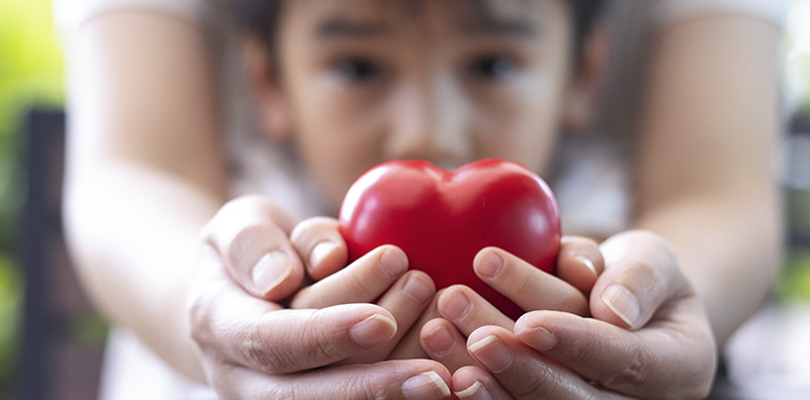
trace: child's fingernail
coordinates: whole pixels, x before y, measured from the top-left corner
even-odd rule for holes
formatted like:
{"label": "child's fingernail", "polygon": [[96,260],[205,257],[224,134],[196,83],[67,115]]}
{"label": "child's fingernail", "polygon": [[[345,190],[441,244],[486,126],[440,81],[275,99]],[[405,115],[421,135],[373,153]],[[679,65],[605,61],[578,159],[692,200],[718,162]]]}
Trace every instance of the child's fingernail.
{"label": "child's fingernail", "polygon": [[440,356],[445,354],[451,349],[453,342],[453,338],[450,332],[444,326],[439,326],[426,335],[423,339],[429,348],[433,351],[434,355]]}
{"label": "child's fingernail", "polygon": [[459,399],[470,400],[492,400],[493,398],[489,393],[484,385],[480,381],[476,381],[474,384],[463,390],[458,392],[453,392]]}
{"label": "child's fingernail", "polygon": [[310,264],[313,268],[322,261],[334,250],[339,246],[333,242],[328,241],[324,241],[317,244],[313,249],[310,255]]}
{"label": "child's fingernail", "polygon": [[403,293],[416,302],[416,303],[421,304],[427,301],[433,295],[433,291],[430,285],[417,275],[413,274],[407,278],[407,280],[403,288]]}
{"label": "child's fingernail", "polygon": [[440,306],[440,309],[445,318],[449,319],[450,321],[457,322],[465,316],[469,309],[471,304],[468,298],[463,294],[459,292],[451,293]]}
{"label": "child's fingernail", "polygon": [[358,344],[365,347],[370,347],[383,342],[391,338],[396,334],[397,328],[396,323],[389,318],[378,314],[374,314],[370,316],[354,325],[350,330],[350,334],[353,340]]}
{"label": "child's fingernail", "polygon": [[488,369],[496,374],[505,370],[511,365],[512,359],[512,354],[510,349],[503,340],[496,336],[491,335],[469,346],[469,351],[472,352],[476,359]]}
{"label": "child's fingernail", "polygon": [[480,260],[479,259],[478,271],[483,277],[491,279],[496,277],[503,269],[505,264],[504,260],[494,251],[488,251],[483,254]]}
{"label": "child's fingernail", "polygon": [[290,276],[294,268],[293,264],[287,255],[281,251],[273,251],[263,256],[255,265],[252,272],[252,280],[257,290],[264,296]]}
{"label": "child's fingernail", "polygon": [[601,297],[602,302],[606,304],[615,314],[628,324],[629,328],[634,328],[640,315],[640,308],[637,300],[633,294],[626,288],[618,284],[614,284],[605,289]]}
{"label": "child's fingernail", "polygon": [[402,388],[403,393],[406,399],[413,400],[420,400],[443,399],[450,396],[450,389],[438,374],[434,371],[429,371],[410,378],[403,383]]}
{"label": "child's fingernail", "polygon": [[387,272],[393,276],[398,276],[407,270],[408,262],[407,257],[403,254],[401,252],[389,249],[387,249],[380,255],[379,262]]}
{"label": "child's fingernail", "polygon": [[598,276],[595,266],[592,260],[584,256],[579,255],[574,257],[574,259],[575,259],[584,265],[596,276]]}
{"label": "child's fingernail", "polygon": [[536,328],[523,332],[521,332],[519,336],[523,342],[539,351],[546,351],[551,349],[557,345],[558,340],[552,332],[543,327],[536,327]]}

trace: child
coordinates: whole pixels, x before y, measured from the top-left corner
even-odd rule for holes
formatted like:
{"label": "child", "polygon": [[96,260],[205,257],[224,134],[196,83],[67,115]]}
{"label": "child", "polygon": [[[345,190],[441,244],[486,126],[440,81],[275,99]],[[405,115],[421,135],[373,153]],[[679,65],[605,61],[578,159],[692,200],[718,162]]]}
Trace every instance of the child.
{"label": "child", "polygon": [[[416,353],[404,336],[430,302],[434,289],[425,275],[406,271],[406,258],[397,248],[385,247],[341,271],[346,254],[331,219],[311,219],[297,225],[275,202],[252,196],[228,203],[211,219],[226,199],[227,171],[216,129],[219,116],[213,88],[199,83],[214,80],[197,30],[152,14],[109,14],[86,25],[76,48],[111,50],[107,59],[85,54],[78,66],[102,72],[93,75],[74,67],[74,86],[94,94],[76,96],[68,177],[67,224],[77,264],[93,297],[112,320],[129,328],[176,370],[213,386],[221,398],[373,397],[441,398],[453,391],[460,397],[540,396],[541,392],[602,395],[615,392],[652,399],[671,392],[691,397],[707,393],[716,357],[709,322],[691,285],[699,285],[702,303],[726,311],[740,296],[717,288],[732,275],[719,268],[739,257],[768,260],[772,235],[752,246],[750,226],[774,231],[771,196],[756,139],[740,139],[736,145],[702,151],[689,146],[720,134],[649,136],[642,146],[639,214],[635,226],[652,228],[674,242],[681,265],[660,236],[634,231],[611,236],[594,255],[587,241],[575,241],[581,259],[564,252],[574,272],[563,280],[538,274],[496,249],[480,253],[475,269],[501,271],[489,281],[528,309],[579,311],[586,300],[594,320],[551,311],[529,312],[514,325],[462,287],[444,291],[435,304],[441,319],[430,319],[418,336],[426,354],[444,364],[418,359],[317,368],[341,361],[360,362]],[[246,57],[264,130],[275,143],[286,141],[291,152],[333,211],[353,178],[378,162],[393,158],[424,158],[452,167],[482,157],[500,157],[520,162],[539,172],[546,172],[563,121],[575,126],[587,121],[599,68],[598,45],[575,50],[571,15],[586,2],[540,1],[496,1],[479,8],[462,1],[397,3],[340,0],[329,2],[280,2],[271,30],[262,31],[268,48],[255,38],[245,43]],[[499,283],[530,272],[532,285],[566,293],[559,305]],[[305,272],[318,282],[284,303],[298,310],[261,300],[284,301],[298,289]],[[751,172],[743,183],[730,168],[742,154]],[[742,290],[763,292],[768,280],[751,275]],[[752,201],[731,206],[726,200],[728,193]],[[682,194],[661,185],[661,181],[680,182]],[[714,312],[711,321],[727,330],[742,319],[717,324]],[[378,354],[381,344],[406,346]],[[715,241],[712,252],[701,250],[708,237]],[[366,303],[385,291],[380,307]],[[354,282],[366,291],[338,290]],[[605,256],[605,272],[597,279],[600,257]],[[153,94],[162,87],[174,88],[164,97]],[[718,302],[707,295],[713,289],[723,294]],[[184,318],[186,298],[190,304],[190,323]],[[469,353],[483,368],[470,366]],[[590,276],[580,267],[595,264]],[[202,247],[197,235],[206,224]],[[688,166],[679,161],[684,155],[692,157]],[[743,209],[754,219],[738,218]],[[550,363],[535,350],[559,361]],[[134,69],[143,58],[152,63]],[[763,276],[768,269],[748,269]]]}

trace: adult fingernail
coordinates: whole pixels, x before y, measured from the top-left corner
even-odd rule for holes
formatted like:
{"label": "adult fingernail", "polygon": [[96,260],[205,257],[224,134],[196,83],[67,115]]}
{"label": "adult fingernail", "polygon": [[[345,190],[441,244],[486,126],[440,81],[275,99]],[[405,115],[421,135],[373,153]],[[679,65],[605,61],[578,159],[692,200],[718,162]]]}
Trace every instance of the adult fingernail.
{"label": "adult fingernail", "polygon": [[450,389],[438,374],[434,371],[429,371],[410,378],[403,383],[402,388],[403,393],[406,399],[414,400],[443,399],[450,396]]}
{"label": "adult fingernail", "polygon": [[633,294],[626,288],[618,284],[614,284],[605,289],[601,297],[602,302],[606,304],[609,308],[631,328],[634,328],[640,315],[640,308],[637,300]]}
{"label": "adult fingernail", "polygon": [[255,265],[252,272],[252,280],[257,290],[264,296],[285,280],[293,272],[294,266],[289,257],[283,251],[273,251],[263,256]]}
{"label": "adult fingernail", "polygon": [[317,265],[322,261],[334,250],[339,246],[333,242],[328,241],[324,241],[317,244],[313,249],[310,255],[310,265],[313,267]]}
{"label": "adult fingernail", "polygon": [[427,345],[433,352],[436,355],[440,356],[445,354],[451,349],[453,342],[453,338],[450,332],[444,326],[439,326],[427,334],[423,339]]}
{"label": "adult fingernail", "polygon": [[479,381],[476,381],[474,384],[463,390],[454,393],[459,399],[470,400],[492,400],[493,398],[487,390],[485,386]]}
{"label": "adult fingernail", "polygon": [[386,249],[380,256],[379,261],[385,270],[392,276],[397,276],[401,274],[407,269],[408,263],[407,257],[401,252],[389,249]]}
{"label": "adult fingernail", "polygon": [[433,293],[431,286],[416,274],[413,274],[408,277],[403,289],[403,293],[419,304],[426,302],[431,297]]}
{"label": "adult fingernail", "polygon": [[507,369],[511,364],[513,356],[510,349],[502,339],[494,335],[490,335],[479,341],[469,346],[470,351],[481,364],[494,373],[498,373]]}
{"label": "adult fingernail", "polygon": [[598,275],[594,264],[593,261],[588,258],[584,256],[579,255],[574,257],[574,259],[578,261],[584,265],[596,276]]}
{"label": "adult fingernail", "polygon": [[478,271],[483,277],[492,279],[496,277],[503,269],[505,264],[504,260],[494,251],[490,250],[483,254],[480,260],[479,259]]}
{"label": "adult fingernail", "polygon": [[370,347],[378,344],[390,339],[396,334],[397,328],[395,321],[382,315],[374,314],[370,316],[354,325],[350,330],[350,334],[353,340],[358,344],[365,347]]}
{"label": "adult fingernail", "polygon": [[471,304],[468,298],[462,292],[455,292],[448,295],[448,296],[440,306],[440,310],[444,317],[454,322],[457,322],[465,316],[469,309]]}

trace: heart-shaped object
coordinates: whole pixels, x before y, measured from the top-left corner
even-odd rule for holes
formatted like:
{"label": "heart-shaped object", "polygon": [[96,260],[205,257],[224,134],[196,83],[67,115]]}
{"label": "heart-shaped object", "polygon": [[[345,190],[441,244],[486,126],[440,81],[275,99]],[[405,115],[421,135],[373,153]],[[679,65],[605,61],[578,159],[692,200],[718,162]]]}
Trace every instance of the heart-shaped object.
{"label": "heart-shaped object", "polygon": [[561,233],[558,205],[551,190],[541,178],[526,168],[516,163],[495,159],[485,159],[461,167],[451,172],[441,169],[426,161],[389,161],[366,171],[349,189],[340,210],[340,231],[348,246],[350,263],[380,245],[392,244],[401,248],[408,256],[410,268],[424,271],[432,277],[438,289],[459,283],[469,286],[514,320],[522,314],[522,309],[479,279],[473,271],[473,258],[484,247],[495,246],[505,250],[546,272],[553,273],[560,244]]}

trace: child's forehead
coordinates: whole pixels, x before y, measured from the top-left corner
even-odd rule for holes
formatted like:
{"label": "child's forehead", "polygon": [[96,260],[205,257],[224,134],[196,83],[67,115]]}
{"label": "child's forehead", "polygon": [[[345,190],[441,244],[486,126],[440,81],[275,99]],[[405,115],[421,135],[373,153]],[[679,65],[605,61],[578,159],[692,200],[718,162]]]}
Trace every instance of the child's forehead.
{"label": "child's forehead", "polygon": [[323,37],[356,33],[380,33],[404,27],[423,27],[430,25],[473,33],[491,33],[530,36],[540,30],[545,20],[556,15],[548,9],[550,4],[561,0],[356,0],[332,0],[328,1],[308,0],[288,1],[289,6],[307,17],[299,21],[310,26],[310,30]]}

